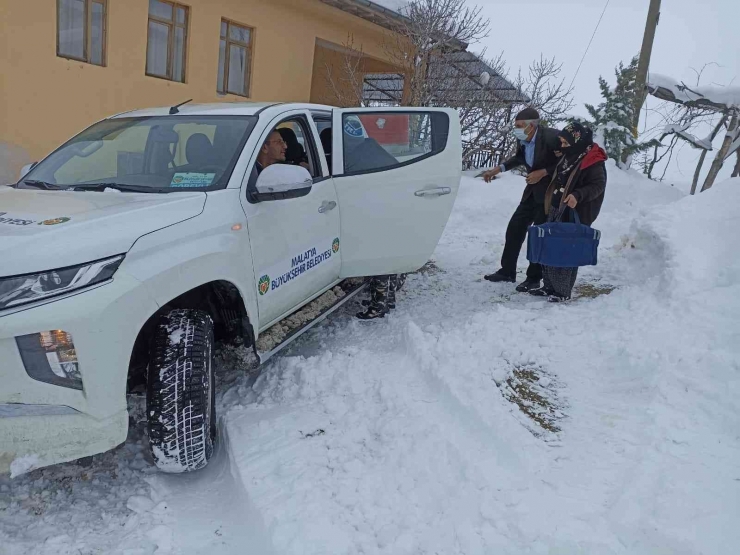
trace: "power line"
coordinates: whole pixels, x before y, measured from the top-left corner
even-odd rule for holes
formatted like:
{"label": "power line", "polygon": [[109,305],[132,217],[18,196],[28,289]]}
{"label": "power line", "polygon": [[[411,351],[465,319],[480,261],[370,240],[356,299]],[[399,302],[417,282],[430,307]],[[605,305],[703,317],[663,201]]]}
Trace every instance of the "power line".
{"label": "power line", "polygon": [[588,44],[582,58],[571,82],[569,88],[572,88],[574,82],[579,72],[592,43],[598,29],[606,11],[611,0],[607,0],[603,10]]}

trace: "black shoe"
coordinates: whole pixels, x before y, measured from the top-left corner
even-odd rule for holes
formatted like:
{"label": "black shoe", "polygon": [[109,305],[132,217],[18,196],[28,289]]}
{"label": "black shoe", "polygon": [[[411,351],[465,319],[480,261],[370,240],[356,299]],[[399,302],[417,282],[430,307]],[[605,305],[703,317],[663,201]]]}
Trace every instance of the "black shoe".
{"label": "black shoe", "polygon": [[524,293],[525,292],[530,292],[535,289],[539,289],[541,284],[540,280],[530,279],[532,278],[528,278],[516,287],[516,291]]}
{"label": "black shoe", "polygon": [[370,307],[364,312],[358,312],[355,317],[361,320],[369,320],[380,319],[384,318],[387,313],[387,310],[380,310],[375,307]]}
{"label": "black shoe", "polygon": [[552,295],[548,296],[548,302],[553,303],[559,303],[566,302],[570,300],[570,296],[564,296],[552,294]]}
{"label": "black shoe", "polygon": [[510,275],[505,273],[501,270],[500,270],[492,274],[486,275],[484,277],[485,280],[496,283],[499,282],[503,282],[516,283],[516,275]]}
{"label": "black shoe", "polygon": [[553,291],[545,287],[540,287],[538,288],[527,290],[530,295],[541,297],[547,297],[555,295]]}

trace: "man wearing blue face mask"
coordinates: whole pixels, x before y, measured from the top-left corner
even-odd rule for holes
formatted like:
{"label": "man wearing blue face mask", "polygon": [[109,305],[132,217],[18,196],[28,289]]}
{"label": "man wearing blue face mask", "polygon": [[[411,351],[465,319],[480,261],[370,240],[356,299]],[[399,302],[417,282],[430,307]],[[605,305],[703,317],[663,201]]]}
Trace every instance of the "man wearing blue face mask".
{"label": "man wearing blue face mask", "polygon": [[[519,142],[519,147],[515,155],[499,166],[481,174],[485,181],[489,182],[501,173],[524,165],[527,169],[526,186],[522,199],[508,225],[506,233],[506,241],[501,261],[501,269],[494,273],[485,276],[486,280],[493,282],[515,282],[518,257],[529,226],[545,223],[547,216],[544,205],[546,191],[557,164],[558,159],[555,153],[560,147],[558,131],[540,126],[540,115],[534,108],[526,108],[516,115],[513,133]],[[542,267],[538,264],[530,264],[527,270],[527,279],[516,287],[517,291],[526,292],[540,287],[542,276]]]}

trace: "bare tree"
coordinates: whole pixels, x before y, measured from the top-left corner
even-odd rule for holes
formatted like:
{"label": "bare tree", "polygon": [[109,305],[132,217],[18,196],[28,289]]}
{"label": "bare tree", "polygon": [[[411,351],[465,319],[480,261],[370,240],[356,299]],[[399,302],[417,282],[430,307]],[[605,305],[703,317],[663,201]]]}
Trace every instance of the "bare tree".
{"label": "bare tree", "polygon": [[549,59],[541,56],[539,60],[532,62],[529,67],[527,75],[523,77],[520,71],[514,85],[524,93],[529,100],[525,103],[538,110],[543,121],[550,125],[562,122],[573,107],[573,87],[566,87],[565,82],[561,77],[562,65],[557,63],[554,57]]}
{"label": "bare tree", "polygon": [[[507,77],[507,71],[502,55],[487,58],[485,52],[476,55],[466,50],[469,43],[481,40],[488,34],[489,21],[481,17],[481,8],[468,6],[464,0],[414,0],[401,12],[405,17],[386,36],[384,44],[387,59],[403,82],[397,104],[403,106],[436,106],[456,108],[460,116],[463,147],[463,163],[465,167],[493,165],[515,145],[509,133],[515,115],[524,105],[538,108],[545,122],[551,125],[563,120],[573,105],[571,88],[566,86],[561,76],[562,68],[554,59],[541,58],[532,63],[525,74],[519,73],[512,83]],[[331,91],[335,102],[341,106],[362,106],[368,103],[366,93],[370,85],[363,70],[362,51],[350,36],[343,46],[345,58],[339,69],[326,66],[327,88]]]}
{"label": "bare tree", "polygon": [[406,79],[402,105],[407,106],[429,106],[438,95],[439,82],[447,79],[448,54],[464,51],[470,43],[478,42],[488,35],[490,22],[481,16],[482,7],[469,7],[464,0],[414,0],[400,11],[405,16],[393,33],[387,34],[384,46],[389,61],[403,73]]}
{"label": "bare tree", "polygon": [[737,161],[736,159],[736,164],[732,173],[731,177],[739,177],[740,175],[740,150],[738,150],[737,152],[736,150],[736,155]]}
{"label": "bare tree", "polygon": [[[734,152],[740,152],[740,108],[727,98],[732,98],[732,94],[725,95],[717,89],[709,88],[702,89],[698,87],[705,69],[712,64],[707,64],[699,71],[694,70],[697,77],[693,89],[684,82],[676,82],[664,77],[658,78],[655,83],[648,84],[649,92],[659,98],[675,104],[685,110],[682,116],[683,125],[673,125],[665,127],[661,140],[672,134],[671,144],[675,146],[675,137],[685,140],[703,151],[695,169],[691,190],[691,194],[695,194],[703,165],[708,151],[714,150],[713,142],[723,128],[728,130],[717,153],[702,186],[701,192],[711,188],[724,163]],[[698,139],[690,132],[690,128],[697,122],[709,123],[718,113],[720,117],[709,136],[704,139]],[[735,167],[734,172],[740,173],[740,168]]]}
{"label": "bare tree", "polygon": [[733,152],[732,147],[736,152],[740,146],[735,144],[740,134],[739,120],[740,116],[740,110],[736,109],[730,109],[725,114],[729,119],[729,123],[727,129],[727,133],[719,150],[711,166],[701,190],[702,192],[711,188],[725,161]]}
{"label": "bare tree", "polygon": [[[702,168],[707,154],[710,150],[704,150],[701,154],[694,173],[691,189],[691,194],[695,195]],[[727,116],[724,114],[713,130],[709,137],[710,142],[713,142],[716,137],[727,122]]]}

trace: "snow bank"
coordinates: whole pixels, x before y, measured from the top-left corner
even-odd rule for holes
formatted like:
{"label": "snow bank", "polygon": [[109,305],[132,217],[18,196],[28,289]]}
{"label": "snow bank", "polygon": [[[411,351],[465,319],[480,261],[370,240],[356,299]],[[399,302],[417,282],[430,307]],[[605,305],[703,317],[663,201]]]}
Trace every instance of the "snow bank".
{"label": "snow bank", "polygon": [[[353,319],[356,304],[336,313],[253,376],[229,379],[217,402],[223,437],[219,451],[204,471],[185,476],[153,475],[140,439],[131,439],[118,451],[102,455],[88,472],[70,464],[39,470],[12,481],[0,477],[0,546],[12,555],[56,555],[62,553],[264,555],[381,555],[491,555],[613,555],[724,554],[740,541],[740,501],[737,463],[740,458],[740,348],[740,249],[735,248],[729,220],[740,199],[740,183],[733,179],[695,197],[632,172],[620,171],[609,161],[606,200],[596,226],[603,232],[599,266],[581,271],[579,284],[616,287],[612,292],[556,306],[514,291],[514,285],[486,283],[481,276],[498,268],[506,226],[524,188],[524,178],[508,174],[490,184],[465,176],[453,213],[429,271],[412,276],[400,294],[396,311],[382,321],[364,324]],[[509,390],[516,372],[538,376],[536,394],[546,396],[562,415],[555,432],[540,434],[521,406],[535,401],[522,395],[515,403]]]}
{"label": "snow bank", "polygon": [[34,455],[27,455],[15,459],[10,466],[10,474],[11,478],[15,478],[23,474],[25,474],[36,468],[40,463],[38,456]]}
{"label": "snow bank", "polygon": [[671,292],[677,295],[685,295],[720,287],[737,287],[740,283],[740,250],[737,243],[737,231],[738,221],[737,208],[740,204],[740,177],[717,184],[707,191],[695,196],[685,198],[679,202],[652,211],[649,217],[636,220],[633,230],[638,238],[638,247],[652,248],[663,253],[661,265]]}
{"label": "snow bank", "polygon": [[[734,471],[740,452],[737,436],[738,360],[737,290],[724,287],[737,270],[726,219],[737,202],[736,183],[723,184],[705,198],[687,197],[676,189],[615,168],[610,161],[606,201],[597,225],[603,232],[602,264],[582,273],[581,281],[619,286],[612,294],[555,307],[526,295],[514,295],[512,285],[491,285],[480,277],[498,266],[506,223],[521,195],[523,178],[508,175],[490,184],[466,176],[449,225],[434,256],[438,272],[411,277],[396,312],[377,326],[359,325],[348,313],[313,333],[321,353],[298,346],[267,368],[253,387],[237,386],[223,398],[234,409],[225,417],[236,469],[280,554],[432,554],[544,553],[593,554],[718,553],[740,541],[740,531],[732,524],[740,513]],[[565,414],[555,434],[540,434],[502,390],[517,370],[542,375],[540,393],[555,387],[557,408]],[[681,286],[699,281],[704,287],[702,294],[681,295]],[[728,271],[717,272],[716,264],[724,259]]]}

